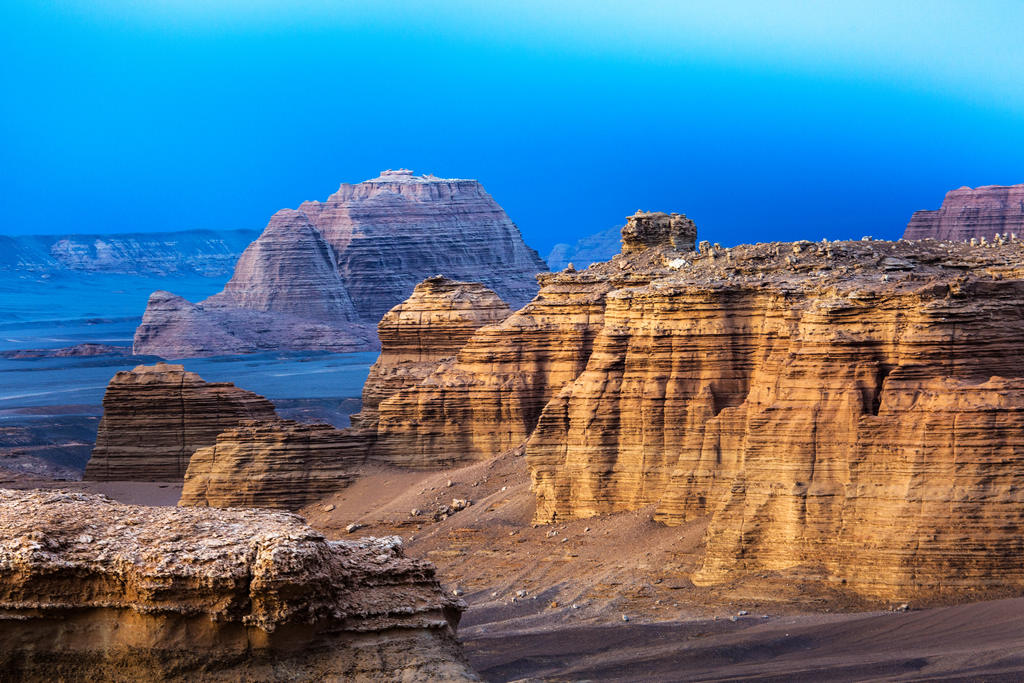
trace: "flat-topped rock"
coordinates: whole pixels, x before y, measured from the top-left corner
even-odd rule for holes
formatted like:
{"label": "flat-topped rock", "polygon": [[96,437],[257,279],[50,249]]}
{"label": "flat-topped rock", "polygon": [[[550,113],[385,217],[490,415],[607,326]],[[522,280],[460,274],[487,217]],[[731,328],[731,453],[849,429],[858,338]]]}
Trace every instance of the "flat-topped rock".
{"label": "flat-topped rock", "polygon": [[429,563],[404,557],[399,538],[328,541],[296,515],[269,511],[128,506],[100,496],[80,493],[0,490],[0,677],[12,680],[46,681],[203,680],[476,680],[452,634],[464,606],[442,592]]}
{"label": "flat-topped rock", "polygon": [[631,247],[605,264],[543,275],[536,300],[498,324],[480,327],[450,363],[379,404],[378,439],[416,444],[415,459],[441,464],[482,460],[524,445],[537,501],[534,522],[544,523],[654,507],[655,519],[670,526],[704,519],[706,553],[692,578],[707,585],[749,574],[817,581],[871,598],[937,600],[1018,592],[1024,587],[1018,556],[1024,548],[1024,473],[1017,446],[1024,437],[1024,358],[1018,338],[1024,323],[1024,244],[1011,237],[982,244],[930,240],[766,243],[725,249],[703,242],[699,251],[680,250],[666,234],[667,215],[661,213],[653,227],[635,217],[622,236]]}
{"label": "flat-topped rock", "polygon": [[349,433],[325,424],[304,424],[288,420],[245,421],[217,435],[215,444],[194,451],[186,471],[179,505],[194,506],[283,508],[296,510],[345,487],[355,479],[354,469],[366,459],[366,443],[349,438]]}
{"label": "flat-topped rock", "polygon": [[526,246],[515,224],[476,180],[415,176],[402,168],[361,183],[343,185],[325,201],[304,202],[295,210],[285,209],[274,215],[263,234],[243,254],[225,291],[197,304],[163,294],[152,297],[135,336],[134,351],[172,358],[277,349],[321,349],[341,352],[378,348],[374,327],[386,312],[409,296],[417,282],[438,273],[450,278],[482,282],[515,308],[527,303],[537,291],[536,274],[548,269],[535,251]]}
{"label": "flat-topped rock", "polygon": [[236,387],[232,383],[207,382],[194,373],[185,371],[183,366],[158,363],[152,366],[140,365],[130,371],[119,371],[109,383],[103,399],[104,413],[99,425],[96,444],[83,476],[88,480],[172,481],[183,479],[192,455],[197,449],[214,444],[218,434],[246,420],[276,418],[273,403],[263,397]]}
{"label": "flat-topped rock", "polygon": [[922,210],[914,213],[903,235],[903,239],[914,240],[929,238],[940,240],[964,241],[974,238],[991,240],[1000,234],[1015,234],[1024,237],[1024,184],[1008,186],[991,185],[976,188],[962,187],[947,193],[939,210]]}

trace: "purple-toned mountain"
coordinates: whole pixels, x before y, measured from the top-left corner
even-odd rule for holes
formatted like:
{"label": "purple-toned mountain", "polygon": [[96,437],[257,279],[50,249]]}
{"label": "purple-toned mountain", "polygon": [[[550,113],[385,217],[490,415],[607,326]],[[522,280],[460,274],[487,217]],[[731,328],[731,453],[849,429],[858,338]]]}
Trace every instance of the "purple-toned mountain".
{"label": "purple-toned mountain", "polygon": [[529,301],[539,289],[534,275],[548,269],[535,251],[524,243],[517,227],[477,180],[444,179],[403,170],[383,172],[379,177],[357,184],[344,184],[324,202],[305,202],[296,210],[285,209],[275,214],[262,235],[245,250],[225,290],[196,305],[166,292],[154,292],[135,337],[134,352],[173,358],[280,349],[366,350],[379,347],[374,326],[386,312],[409,296],[417,283],[432,275],[483,282],[516,309]]}
{"label": "purple-toned mountain", "polygon": [[965,241],[974,238],[992,239],[998,234],[1013,234],[1024,235],[1024,184],[1008,186],[984,186],[976,188],[962,187],[947,193],[940,210],[922,210],[914,213],[903,236],[904,239],[921,239],[928,238],[953,241]]}

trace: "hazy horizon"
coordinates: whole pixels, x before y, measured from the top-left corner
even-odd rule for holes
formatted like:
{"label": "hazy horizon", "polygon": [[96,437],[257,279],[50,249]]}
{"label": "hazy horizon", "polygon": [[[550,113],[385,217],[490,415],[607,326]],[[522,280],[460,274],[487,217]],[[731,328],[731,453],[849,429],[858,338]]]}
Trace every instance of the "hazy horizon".
{"label": "hazy horizon", "polygon": [[697,222],[702,237],[726,244],[774,239],[898,237],[915,209],[938,208],[946,191],[957,187],[1024,182],[1024,83],[1017,75],[1024,62],[1024,5],[1006,2],[967,6],[938,2],[917,10],[873,1],[834,8],[791,2],[704,7],[644,2],[481,5],[471,2],[405,3],[245,3],[72,1],[5,4],[0,52],[8,66],[0,77],[7,96],[0,110],[3,185],[1,234],[43,234],[137,232],[194,229],[261,229],[276,210],[327,197],[340,183],[363,181],[390,167],[480,180],[540,253],[618,224],[636,209],[685,212]]}

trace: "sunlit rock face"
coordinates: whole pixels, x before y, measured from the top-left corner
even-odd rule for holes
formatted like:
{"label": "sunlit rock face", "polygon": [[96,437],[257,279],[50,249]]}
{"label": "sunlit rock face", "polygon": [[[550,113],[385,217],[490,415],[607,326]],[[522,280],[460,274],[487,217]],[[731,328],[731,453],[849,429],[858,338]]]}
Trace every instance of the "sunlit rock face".
{"label": "sunlit rock face", "polygon": [[477,680],[453,635],[464,604],[442,592],[430,563],[405,557],[398,537],[328,541],[296,515],[265,510],[124,506],[105,497],[80,493],[0,490],[0,679],[36,681],[126,681],[130,680],[215,681],[375,680],[444,681]]}
{"label": "sunlit rock face", "polygon": [[138,366],[131,371],[119,371],[108,385],[103,401],[104,414],[99,426],[96,443],[84,474],[86,480],[174,481],[183,479],[192,455],[197,449],[214,444],[219,433],[246,420],[276,418],[273,403],[259,395],[222,382],[211,383],[177,365],[159,363],[152,366]]}
{"label": "sunlit rock face", "polygon": [[456,281],[436,275],[416,285],[411,296],[385,314],[377,326],[382,347],[380,356],[371,368],[363,389],[361,413],[353,417],[353,423],[372,430],[376,430],[379,404],[403,389],[416,385],[443,364],[450,361],[480,327],[498,322],[512,315],[508,305],[494,292],[480,283]]}
{"label": "sunlit rock face", "polygon": [[356,184],[344,184],[324,202],[305,202],[296,210],[285,209],[274,215],[263,234],[244,252],[225,291],[195,305],[162,292],[153,297],[135,337],[134,351],[172,358],[277,349],[369,350],[379,346],[373,329],[386,312],[409,296],[417,283],[436,273],[454,279],[482,282],[515,308],[527,303],[537,291],[535,275],[548,269],[536,252],[525,245],[515,224],[477,181],[413,175],[410,170],[386,171],[377,178]]}
{"label": "sunlit rock face", "polygon": [[751,573],[772,572],[824,581],[865,596],[949,598],[961,595],[1020,591],[1024,584],[1019,558],[1024,539],[1024,358],[1018,338],[1024,323],[1024,247],[1012,237],[992,243],[906,242],[766,243],[725,249],[703,242],[695,253],[689,236],[673,240],[672,218],[664,214],[654,219],[634,215],[623,232],[627,252],[606,263],[544,276],[536,299],[508,319],[479,329],[449,364],[380,404],[378,436],[418,444],[417,459],[441,464],[483,459],[524,444],[537,502],[534,521],[543,523],[654,506],[656,520],[669,525],[707,519],[706,554],[693,580],[707,585]]}
{"label": "sunlit rock face", "polygon": [[365,460],[366,448],[361,441],[348,438],[348,432],[325,424],[303,424],[288,420],[246,421],[220,433],[214,444],[193,452],[185,477],[179,505],[229,507],[265,507],[297,510],[345,487],[356,478],[355,468]]}
{"label": "sunlit rock face", "polygon": [[922,210],[914,213],[903,235],[904,239],[913,240],[928,238],[939,240],[961,241],[984,238],[990,241],[1000,234],[1024,236],[1024,184],[1008,186],[984,186],[976,188],[962,187],[947,193],[941,207],[937,210]]}

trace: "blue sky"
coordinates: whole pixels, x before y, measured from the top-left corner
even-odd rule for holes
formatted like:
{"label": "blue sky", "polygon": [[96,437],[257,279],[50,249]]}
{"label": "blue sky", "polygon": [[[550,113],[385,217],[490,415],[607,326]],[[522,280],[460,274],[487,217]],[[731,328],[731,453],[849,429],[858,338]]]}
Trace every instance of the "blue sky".
{"label": "blue sky", "polygon": [[735,2],[731,3],[577,2],[406,2],[118,1],[8,2],[0,10],[0,233],[122,232],[198,228],[261,228],[276,209],[327,196],[341,181],[359,182],[390,166],[481,180],[540,252],[616,224],[637,209],[683,211],[696,220],[702,237],[725,244],[776,239],[898,237],[914,209],[938,207],[945,191],[961,185],[1024,183],[1024,2]]}

